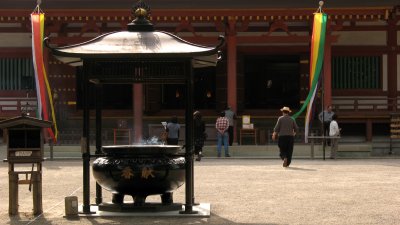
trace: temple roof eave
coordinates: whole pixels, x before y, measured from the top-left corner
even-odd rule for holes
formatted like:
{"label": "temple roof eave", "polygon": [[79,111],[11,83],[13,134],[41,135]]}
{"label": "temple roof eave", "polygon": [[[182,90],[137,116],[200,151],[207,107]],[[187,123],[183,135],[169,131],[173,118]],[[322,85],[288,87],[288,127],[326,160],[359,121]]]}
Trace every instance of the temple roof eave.
{"label": "temple roof eave", "polygon": [[0,129],[8,128],[17,126],[24,125],[39,127],[48,128],[52,126],[52,122],[44,120],[39,119],[34,117],[24,116],[18,116],[6,120],[0,121]]}

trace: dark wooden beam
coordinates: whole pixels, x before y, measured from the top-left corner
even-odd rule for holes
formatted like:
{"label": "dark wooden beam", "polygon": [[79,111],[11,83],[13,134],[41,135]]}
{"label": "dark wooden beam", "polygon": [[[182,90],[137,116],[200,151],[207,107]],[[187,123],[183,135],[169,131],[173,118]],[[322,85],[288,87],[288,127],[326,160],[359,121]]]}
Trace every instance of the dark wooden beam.
{"label": "dark wooden beam", "polygon": [[[318,1],[304,1],[282,0],[278,1],[266,0],[255,0],[243,2],[242,0],[206,0],[198,1],[176,0],[165,0],[161,1],[157,0],[146,0],[145,2],[153,9],[189,9],[193,8],[202,9],[208,9],[212,8],[217,9],[244,9],[242,8],[256,9],[261,7],[274,8],[296,9],[299,8],[310,8],[315,10],[318,6]],[[129,9],[136,1],[116,0],[111,1],[107,0],[52,0],[50,1],[42,1],[41,5],[43,9],[55,9],[59,8],[78,9],[82,8],[89,9],[97,8],[98,9],[122,9],[120,8]],[[397,0],[365,0],[361,1],[357,0],[336,0],[334,1],[325,1],[324,8],[333,8],[337,7],[344,8],[355,7],[353,8],[366,7],[393,6],[400,4]],[[28,9],[33,10],[36,5],[36,1],[28,0],[2,0],[2,8],[11,9]]]}
{"label": "dark wooden beam", "polygon": [[[239,21],[251,21],[255,22],[266,21],[271,21],[275,19],[280,19],[290,21],[306,21],[311,19],[316,8],[297,8],[289,10],[285,8],[249,9],[222,9],[210,8],[206,10],[195,8],[189,9],[152,9],[151,19],[154,23],[161,22],[177,22],[184,20],[199,22],[216,21],[223,21],[226,19],[233,19]],[[46,19],[51,20],[70,22],[76,22],[88,20],[94,20],[97,22],[103,22],[130,21],[133,19],[129,9],[95,9],[91,10],[85,9],[79,9],[71,10],[67,9],[50,9],[44,10],[46,14]],[[329,15],[330,19],[336,19],[360,21],[366,21],[385,20],[389,13],[393,11],[394,7],[389,6],[385,7],[365,8],[333,8],[325,9],[325,12]],[[0,10],[0,23],[5,22],[10,22],[27,21],[32,9],[6,10],[4,8]]]}

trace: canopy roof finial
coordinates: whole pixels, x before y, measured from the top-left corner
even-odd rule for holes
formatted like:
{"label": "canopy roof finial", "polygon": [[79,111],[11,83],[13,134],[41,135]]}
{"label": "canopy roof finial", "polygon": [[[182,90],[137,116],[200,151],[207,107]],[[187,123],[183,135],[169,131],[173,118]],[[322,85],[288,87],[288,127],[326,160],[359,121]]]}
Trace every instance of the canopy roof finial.
{"label": "canopy roof finial", "polygon": [[150,13],[151,11],[149,6],[141,0],[139,0],[132,8],[132,13],[135,18],[132,22],[128,24],[128,31],[154,31],[153,23],[152,25],[149,20]]}

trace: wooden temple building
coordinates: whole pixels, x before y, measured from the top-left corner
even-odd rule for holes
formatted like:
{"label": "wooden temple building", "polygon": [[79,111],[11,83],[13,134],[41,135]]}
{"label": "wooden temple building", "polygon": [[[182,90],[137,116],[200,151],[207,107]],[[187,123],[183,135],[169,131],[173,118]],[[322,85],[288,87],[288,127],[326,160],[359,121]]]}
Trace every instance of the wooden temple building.
{"label": "wooden temple building", "polygon": [[[282,106],[288,106],[295,111],[300,108],[309,91],[309,64],[313,14],[318,7],[318,1],[262,0],[243,1],[235,0],[206,0],[198,1],[176,0],[145,0],[151,8],[151,21],[156,29],[173,33],[185,40],[203,45],[216,46],[219,35],[224,35],[226,40],[221,59],[216,68],[210,67],[195,69],[194,73],[195,79],[194,108],[200,110],[209,124],[213,124],[219,112],[229,105],[240,115],[250,115],[255,127],[267,131],[271,129]],[[400,0],[326,0],[322,10],[328,14],[328,20],[323,69],[323,88],[318,93],[315,115],[321,111],[321,105],[332,105],[347,135],[362,135],[370,142],[374,136],[389,135],[390,115],[400,110]],[[36,102],[35,86],[32,59],[30,14],[37,4],[32,0],[2,0],[0,8],[0,120],[20,115],[24,107],[29,107],[34,114]],[[124,30],[133,19],[130,8],[137,2],[130,0],[57,0],[43,1],[41,7],[45,14],[45,36],[51,37],[51,45],[57,47],[84,42],[105,33]],[[175,115],[183,122],[186,90],[182,84],[144,84],[136,89],[126,84],[112,84],[104,87],[103,106],[104,129],[126,128],[133,129],[134,106],[139,104],[143,114],[143,135],[148,137],[151,128]],[[70,139],[74,130],[79,130],[82,118],[82,91],[79,84],[82,72],[79,68],[64,64],[56,59],[45,48],[44,53],[47,72],[55,101],[57,120],[60,132],[60,142]],[[318,124],[314,122],[313,129],[319,129]],[[302,116],[298,123],[304,127]],[[241,127],[241,121],[237,120],[237,128]],[[78,144],[80,132],[75,138]]]}

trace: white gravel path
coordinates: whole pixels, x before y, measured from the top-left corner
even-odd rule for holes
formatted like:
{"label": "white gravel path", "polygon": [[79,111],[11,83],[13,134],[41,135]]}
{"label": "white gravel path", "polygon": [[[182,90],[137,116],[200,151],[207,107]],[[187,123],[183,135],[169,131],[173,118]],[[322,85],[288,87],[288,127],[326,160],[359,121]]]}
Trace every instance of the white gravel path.
{"label": "white gravel path", "polygon": [[[26,185],[20,186],[19,196],[20,210],[19,216],[8,217],[8,168],[7,163],[0,163],[0,224],[53,224],[144,224],[148,225],[181,224],[236,224],[244,225],[323,224],[358,224],[362,225],[373,224],[400,224],[400,159],[368,159],[346,160],[294,160],[290,168],[286,169],[282,167],[280,160],[242,159],[204,159],[199,163],[195,163],[195,194],[197,202],[206,202],[211,204],[211,218],[159,218],[155,217],[85,218],[70,219],[64,218],[64,197],[75,194],[82,203],[82,161],[48,161],[44,162],[43,181],[43,198],[44,214],[37,218],[32,215],[32,196]],[[184,202],[184,186],[175,192],[174,202]],[[91,192],[91,203],[95,201],[94,184],[92,181]],[[159,201],[159,196],[148,197],[148,201]],[[105,201],[109,201],[111,195],[104,190]]]}

